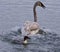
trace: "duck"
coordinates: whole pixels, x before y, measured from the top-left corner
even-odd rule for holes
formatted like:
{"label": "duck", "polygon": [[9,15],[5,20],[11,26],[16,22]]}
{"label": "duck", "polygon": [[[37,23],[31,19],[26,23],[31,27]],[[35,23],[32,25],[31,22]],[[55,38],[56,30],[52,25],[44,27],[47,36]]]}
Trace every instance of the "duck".
{"label": "duck", "polygon": [[37,34],[40,30],[39,23],[37,21],[37,16],[36,11],[36,7],[39,6],[43,8],[46,8],[42,2],[38,1],[36,2],[35,3],[33,9],[34,17],[34,21],[33,22],[31,21],[25,21],[24,26],[24,31],[27,32],[27,35],[32,35]]}
{"label": "duck", "polygon": [[32,38],[29,38],[31,37],[25,36],[24,35],[23,40],[18,38],[17,40],[17,37],[12,40],[11,43],[18,44],[27,45],[28,44],[28,40]]}
{"label": "duck", "polygon": [[32,39],[30,37],[26,36],[24,36],[24,39],[22,44],[25,45],[29,44],[28,43],[28,39]]}

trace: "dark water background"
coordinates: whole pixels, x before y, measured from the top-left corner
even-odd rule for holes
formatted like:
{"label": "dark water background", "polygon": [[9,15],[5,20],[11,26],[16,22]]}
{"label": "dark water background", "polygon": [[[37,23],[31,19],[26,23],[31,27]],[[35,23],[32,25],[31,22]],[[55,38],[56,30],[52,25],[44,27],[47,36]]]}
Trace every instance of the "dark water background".
{"label": "dark water background", "polygon": [[[59,16],[60,12],[60,0],[40,0],[45,4],[46,8],[47,9],[43,9],[39,7],[37,7],[38,18],[38,22],[42,28],[45,27],[47,31],[45,32],[47,32],[46,35],[42,34],[44,35],[39,35],[31,37],[31,40],[29,40],[30,44],[29,44],[25,47],[21,44],[16,44],[12,43],[14,40],[19,39],[17,40],[22,40],[23,38],[23,36],[19,33],[18,29],[21,27],[24,22],[24,21],[29,20],[33,21],[33,17],[32,19],[33,15],[33,8],[32,10],[34,3],[38,0],[0,0],[0,52],[60,52],[60,17],[59,19],[60,15]],[[12,31],[13,28],[13,33]]]}

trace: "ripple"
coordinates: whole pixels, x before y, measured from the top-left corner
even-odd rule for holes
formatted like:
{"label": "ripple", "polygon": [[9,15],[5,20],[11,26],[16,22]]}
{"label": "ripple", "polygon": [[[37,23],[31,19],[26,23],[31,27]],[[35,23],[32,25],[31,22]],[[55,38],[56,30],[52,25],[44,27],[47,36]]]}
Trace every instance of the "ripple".
{"label": "ripple", "polygon": [[[16,31],[15,30],[13,31],[11,30],[12,31],[3,35],[0,35],[0,39],[1,41],[6,42],[12,45],[12,49],[16,50],[16,51],[23,51],[24,52],[24,51],[34,52],[35,51],[35,52],[48,52],[48,51],[51,52],[51,51],[54,52],[54,51],[58,51],[60,47],[60,44],[59,43],[60,43],[60,37],[58,37],[58,34],[55,33],[48,30],[47,31],[45,31],[46,29],[44,31],[47,32],[46,34],[40,34],[40,35],[36,35],[36,36],[30,36],[31,40],[28,40],[28,45],[26,47],[21,42],[19,42],[20,40],[22,41],[24,36],[20,33],[20,28],[19,28]],[[42,30],[43,30],[43,29]]]}

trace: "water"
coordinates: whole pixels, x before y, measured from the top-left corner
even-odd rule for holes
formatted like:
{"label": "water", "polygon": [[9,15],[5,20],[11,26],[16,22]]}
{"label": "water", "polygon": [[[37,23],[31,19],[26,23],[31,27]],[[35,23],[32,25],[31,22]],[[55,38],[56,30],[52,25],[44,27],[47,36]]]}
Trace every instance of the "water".
{"label": "water", "polygon": [[[37,0],[20,0],[22,1],[18,0],[12,0],[14,1],[10,0],[0,0],[0,52],[35,52],[33,51],[38,52],[59,52],[60,50],[60,43],[59,45],[60,41],[60,22],[59,24],[60,20],[59,15],[60,17],[59,13],[60,15],[60,0],[53,0],[55,1],[51,0],[43,0],[45,1],[40,0],[45,4],[46,8],[47,9],[43,9],[39,7],[37,7],[38,21],[38,22],[42,28],[45,27],[47,31],[45,32],[49,31],[48,32],[46,35],[42,35],[38,36],[40,35],[32,37],[31,36],[31,40],[29,40],[30,44],[29,44],[25,47],[21,44],[17,44],[11,43],[15,40],[14,39],[16,40],[17,37],[19,41],[20,38],[22,41],[23,37],[21,34],[20,34],[18,30],[15,29],[19,28],[18,29],[23,25],[24,21],[29,20],[33,21],[33,17],[32,19],[33,15],[33,9],[32,11],[33,5]],[[13,33],[12,30],[11,29],[13,29]],[[22,37],[20,37],[21,35]]]}

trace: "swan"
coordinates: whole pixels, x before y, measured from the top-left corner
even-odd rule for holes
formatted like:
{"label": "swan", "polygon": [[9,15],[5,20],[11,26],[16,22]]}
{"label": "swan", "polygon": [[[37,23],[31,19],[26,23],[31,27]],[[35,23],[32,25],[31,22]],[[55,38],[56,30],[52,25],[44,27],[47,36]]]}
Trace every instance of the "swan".
{"label": "swan", "polygon": [[30,21],[26,21],[24,24],[24,29],[26,33],[27,31],[27,35],[33,34],[33,35],[39,32],[40,28],[38,23],[37,22],[37,16],[36,11],[36,7],[39,6],[43,8],[45,8],[44,4],[42,2],[38,1],[36,2],[35,3],[33,8],[34,18],[34,22]]}

